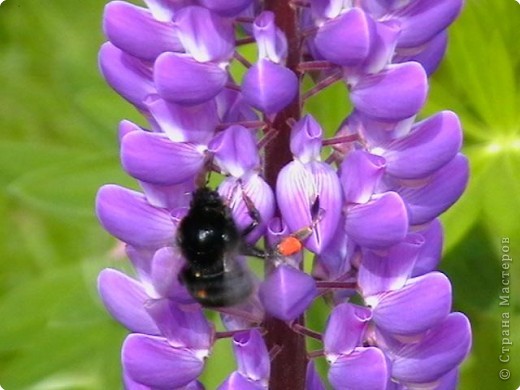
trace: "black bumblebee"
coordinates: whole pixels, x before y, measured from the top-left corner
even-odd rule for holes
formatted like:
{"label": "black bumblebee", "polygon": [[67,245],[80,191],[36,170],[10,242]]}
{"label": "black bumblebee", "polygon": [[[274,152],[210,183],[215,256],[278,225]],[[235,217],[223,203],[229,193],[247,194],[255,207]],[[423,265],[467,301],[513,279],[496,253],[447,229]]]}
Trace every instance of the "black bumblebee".
{"label": "black bumblebee", "polygon": [[[259,223],[258,211],[252,207],[250,212],[253,222],[241,233],[233,220],[229,207],[224,202],[217,191],[204,186],[197,189],[193,192],[193,196],[188,213],[180,222],[177,234],[177,243],[186,261],[186,265],[180,273],[180,279],[194,299],[204,306],[209,307],[219,307],[230,306],[240,303],[249,297],[253,290],[253,282],[250,274],[238,259],[241,254],[246,254],[250,251],[244,239]],[[252,204],[249,199],[245,204]]]}

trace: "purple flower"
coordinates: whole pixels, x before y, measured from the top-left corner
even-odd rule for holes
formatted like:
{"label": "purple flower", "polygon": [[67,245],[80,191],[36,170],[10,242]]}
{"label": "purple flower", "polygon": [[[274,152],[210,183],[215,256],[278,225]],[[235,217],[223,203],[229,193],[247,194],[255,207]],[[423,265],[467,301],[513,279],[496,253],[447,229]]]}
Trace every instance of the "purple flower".
{"label": "purple flower", "polygon": [[267,389],[270,369],[270,361],[267,348],[263,339],[258,330],[252,329],[253,330],[236,333],[233,337],[233,349],[237,364],[237,370],[232,372],[228,377],[218,388],[222,390],[229,389]]}
{"label": "purple flower", "polygon": [[257,17],[253,26],[254,36],[258,46],[258,62],[247,70],[242,85],[242,90],[245,101],[254,107],[268,114],[274,114],[284,108],[296,97],[298,89],[298,80],[295,74],[283,65],[287,54],[287,43],[284,35],[275,27],[274,16],[271,12],[264,12]]}
{"label": "purple flower", "polygon": [[322,139],[322,130],[317,122],[310,116],[306,116],[293,126],[290,147],[295,159],[284,167],[279,173],[277,181],[277,199],[281,214],[288,226],[290,231],[295,231],[312,223],[311,207],[318,196],[321,207],[325,212],[319,223],[306,242],[307,248],[318,254],[330,241],[338,223],[340,214],[336,212],[327,212],[327,210],[337,210],[341,207],[342,197],[337,173],[327,164],[321,161],[320,155]]}
{"label": "purple flower", "polygon": [[[327,385],[315,368],[314,357],[324,357],[329,365],[327,383],[336,389],[397,389],[457,385],[458,367],[470,351],[471,335],[469,320],[461,313],[451,313],[452,295],[450,279],[436,270],[442,252],[443,232],[438,217],[462,195],[468,179],[468,161],[461,153],[462,127],[455,113],[446,110],[421,120],[416,119],[428,95],[428,78],[444,56],[447,39],[446,29],[460,12],[462,1],[367,1],[309,0],[307,4],[249,0],[145,0],[146,8],[121,1],[110,1],[105,8],[103,28],[108,41],[99,50],[99,67],[108,84],[144,116],[145,126],[122,120],[119,126],[120,156],[123,169],[138,182],[139,191],[111,184],[99,188],[95,209],[103,228],[124,244],[136,277],[108,268],[101,271],[98,281],[99,294],[109,313],[130,331],[122,347],[123,382],[127,389],[201,389],[200,376],[216,342],[232,344],[237,369],[229,373],[218,389],[266,389],[272,387],[324,389]],[[354,111],[339,113],[342,121],[333,138],[325,138],[321,124],[310,114],[300,115],[307,100],[334,82],[345,83]],[[201,304],[208,305],[207,294],[227,294],[233,286],[232,306],[207,308],[218,312],[225,330],[217,333]],[[308,329],[303,321],[314,303],[324,297],[331,311],[324,329]],[[261,278],[249,272],[245,256],[262,257],[266,274]],[[206,197],[190,229],[184,229],[193,214],[192,195],[202,190]],[[255,43],[257,52],[252,64],[244,55],[241,45]],[[320,351],[305,351],[305,336],[323,343]],[[311,81],[316,85],[303,92],[300,84]],[[185,233],[194,244],[185,250]],[[243,65],[242,78],[233,69]]]}

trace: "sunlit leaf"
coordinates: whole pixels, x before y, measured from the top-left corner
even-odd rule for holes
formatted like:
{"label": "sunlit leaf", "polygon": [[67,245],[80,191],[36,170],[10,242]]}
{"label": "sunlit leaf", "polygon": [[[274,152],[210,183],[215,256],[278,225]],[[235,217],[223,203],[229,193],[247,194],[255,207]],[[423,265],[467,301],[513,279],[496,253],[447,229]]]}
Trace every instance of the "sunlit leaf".
{"label": "sunlit leaf", "polygon": [[97,190],[101,185],[110,182],[126,183],[132,186],[132,182],[122,171],[115,156],[108,156],[102,155],[90,157],[86,159],[72,159],[66,163],[56,164],[28,173],[9,185],[8,190],[12,195],[31,206],[51,213],[69,217],[94,217],[94,201]]}

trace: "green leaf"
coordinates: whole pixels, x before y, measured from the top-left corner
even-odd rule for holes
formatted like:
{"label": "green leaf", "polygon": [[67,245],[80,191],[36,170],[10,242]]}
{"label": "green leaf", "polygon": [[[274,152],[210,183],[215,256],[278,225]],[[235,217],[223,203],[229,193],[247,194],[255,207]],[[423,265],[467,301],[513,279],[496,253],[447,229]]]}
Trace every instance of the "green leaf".
{"label": "green leaf", "polygon": [[[514,324],[518,324],[520,320],[520,315],[509,310],[510,320],[510,328],[501,328],[503,312],[508,312],[508,310],[500,310],[497,303],[496,309],[492,312],[480,313],[474,313],[471,319],[472,324],[473,338],[472,354],[468,360],[463,364],[461,372],[461,383],[464,383],[464,389],[515,389],[520,380],[520,360],[515,357],[516,345],[520,344],[520,339],[519,332],[515,331]],[[511,352],[509,353],[510,361],[506,364],[500,362],[499,357],[502,353],[501,348],[503,330],[509,331],[511,340],[513,344]],[[503,369],[508,369],[512,375],[508,380],[503,380],[499,378],[499,372]],[[504,345],[506,348],[511,346]]]}
{"label": "green leaf", "polygon": [[492,245],[487,238],[487,232],[484,226],[477,224],[469,231],[463,240],[450,250],[441,262],[441,267],[451,279],[455,304],[455,309],[467,312],[485,311],[494,309],[500,290],[500,264]]}
{"label": "green leaf", "polygon": [[448,252],[463,239],[465,239],[468,231],[475,223],[482,213],[482,205],[480,199],[482,195],[482,177],[485,175],[490,164],[490,157],[484,148],[478,147],[470,147],[465,149],[465,154],[468,156],[470,164],[470,174],[468,186],[465,192],[459,200],[445,213],[440,217],[443,223],[445,240],[444,245],[444,251]]}
{"label": "green leaf", "polygon": [[226,338],[222,339],[219,339],[214,345],[211,356],[206,361],[205,369],[200,379],[208,389],[216,389],[236,367],[235,360],[232,351],[231,342],[232,338]]}
{"label": "green leaf", "polygon": [[86,158],[78,158],[45,167],[27,174],[10,184],[7,190],[13,196],[32,207],[54,214],[69,217],[94,218],[94,201],[97,190],[100,186],[108,182],[117,182],[132,185],[132,181],[123,173],[115,156],[98,155]]}
{"label": "green leaf", "polygon": [[498,243],[501,237],[508,237],[514,242],[520,242],[520,230],[518,229],[520,218],[520,184],[518,171],[520,168],[520,154],[508,151],[504,151],[501,153],[497,154],[482,181],[482,199],[486,224],[494,242]]}
{"label": "green leaf", "polygon": [[[3,341],[0,345],[0,350],[5,352],[10,350],[30,347],[30,340],[38,335],[30,329],[46,329],[52,321],[60,320],[55,317],[58,312],[63,311],[60,307],[64,302],[75,303],[66,310],[79,311],[83,313],[79,322],[83,325],[91,324],[103,318],[98,304],[94,305],[91,297],[85,294],[85,283],[82,279],[81,269],[77,264],[69,267],[51,268],[46,272],[30,279],[23,284],[9,292],[0,303],[0,318],[2,318],[2,326],[0,330],[0,337]],[[73,296],[80,297],[80,301],[70,301]],[[97,319],[91,315],[94,308],[97,313]],[[91,280],[92,285],[95,286],[95,281]],[[71,315],[67,312],[62,314]]]}
{"label": "green leaf", "polygon": [[[86,363],[94,363],[104,360],[107,354],[113,357],[112,368],[119,366],[118,352],[121,341],[126,331],[109,318],[95,293],[95,277],[84,278],[81,263],[67,267],[53,268],[12,290],[0,303],[0,316],[2,323],[0,330],[0,354],[17,356],[4,362],[0,368],[1,384],[7,388],[23,388],[44,380],[48,377],[63,371],[73,370]],[[103,375],[94,382],[104,382]],[[100,364],[97,367],[98,375]]]}
{"label": "green leaf", "polygon": [[[345,118],[349,112],[352,106],[348,97],[348,90],[343,82],[338,82],[326,88],[310,98],[305,103],[305,112],[312,114],[317,121],[321,124],[325,133],[330,136],[335,133],[341,123]],[[303,79],[306,81],[304,84],[305,91],[309,90],[314,84],[310,83],[308,79]]]}
{"label": "green leaf", "polygon": [[[112,348],[121,342],[125,332],[120,328],[99,325],[75,329],[50,326],[31,340],[30,348],[18,354],[17,358],[12,360],[5,367],[5,371],[2,376],[2,385],[8,388],[26,388],[30,385],[40,382],[57,373],[77,370],[78,366],[88,363],[95,364],[103,359],[103,354],[109,354],[113,359],[109,367],[118,369],[119,363],[119,347]],[[96,388],[96,382],[103,382],[103,378],[97,379],[91,378],[87,381],[95,383],[87,388]]]}
{"label": "green leaf", "polygon": [[80,152],[71,148],[59,147],[49,144],[22,142],[15,142],[3,140],[0,143],[0,165],[2,169],[0,173],[0,180],[4,185],[25,173],[37,170],[42,167],[61,162],[65,165],[69,161],[82,156]]}
{"label": "green leaf", "polygon": [[505,134],[513,134],[518,131],[520,123],[519,106],[519,81],[516,66],[519,56],[516,46],[519,38],[518,26],[520,22],[520,12],[518,12],[518,4],[512,1],[499,5],[495,2],[481,0],[468,2],[460,18],[450,30],[449,50],[445,60],[439,71],[433,78],[429,105],[442,106],[455,110],[466,123],[470,121],[480,126],[469,125],[466,130],[473,132],[483,131],[475,135],[490,139],[498,133]]}

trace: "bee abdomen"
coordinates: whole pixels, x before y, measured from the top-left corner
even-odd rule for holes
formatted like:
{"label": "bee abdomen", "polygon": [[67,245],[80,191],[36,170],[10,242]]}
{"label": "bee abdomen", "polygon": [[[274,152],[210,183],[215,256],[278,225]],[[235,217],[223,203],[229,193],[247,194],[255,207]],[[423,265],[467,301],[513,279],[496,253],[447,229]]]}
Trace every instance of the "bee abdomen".
{"label": "bee abdomen", "polygon": [[243,301],[249,297],[253,290],[253,284],[250,275],[237,263],[233,269],[215,274],[209,274],[199,271],[195,271],[189,267],[185,268],[181,275],[181,279],[191,295],[202,305],[208,307],[221,307],[232,306]]}

